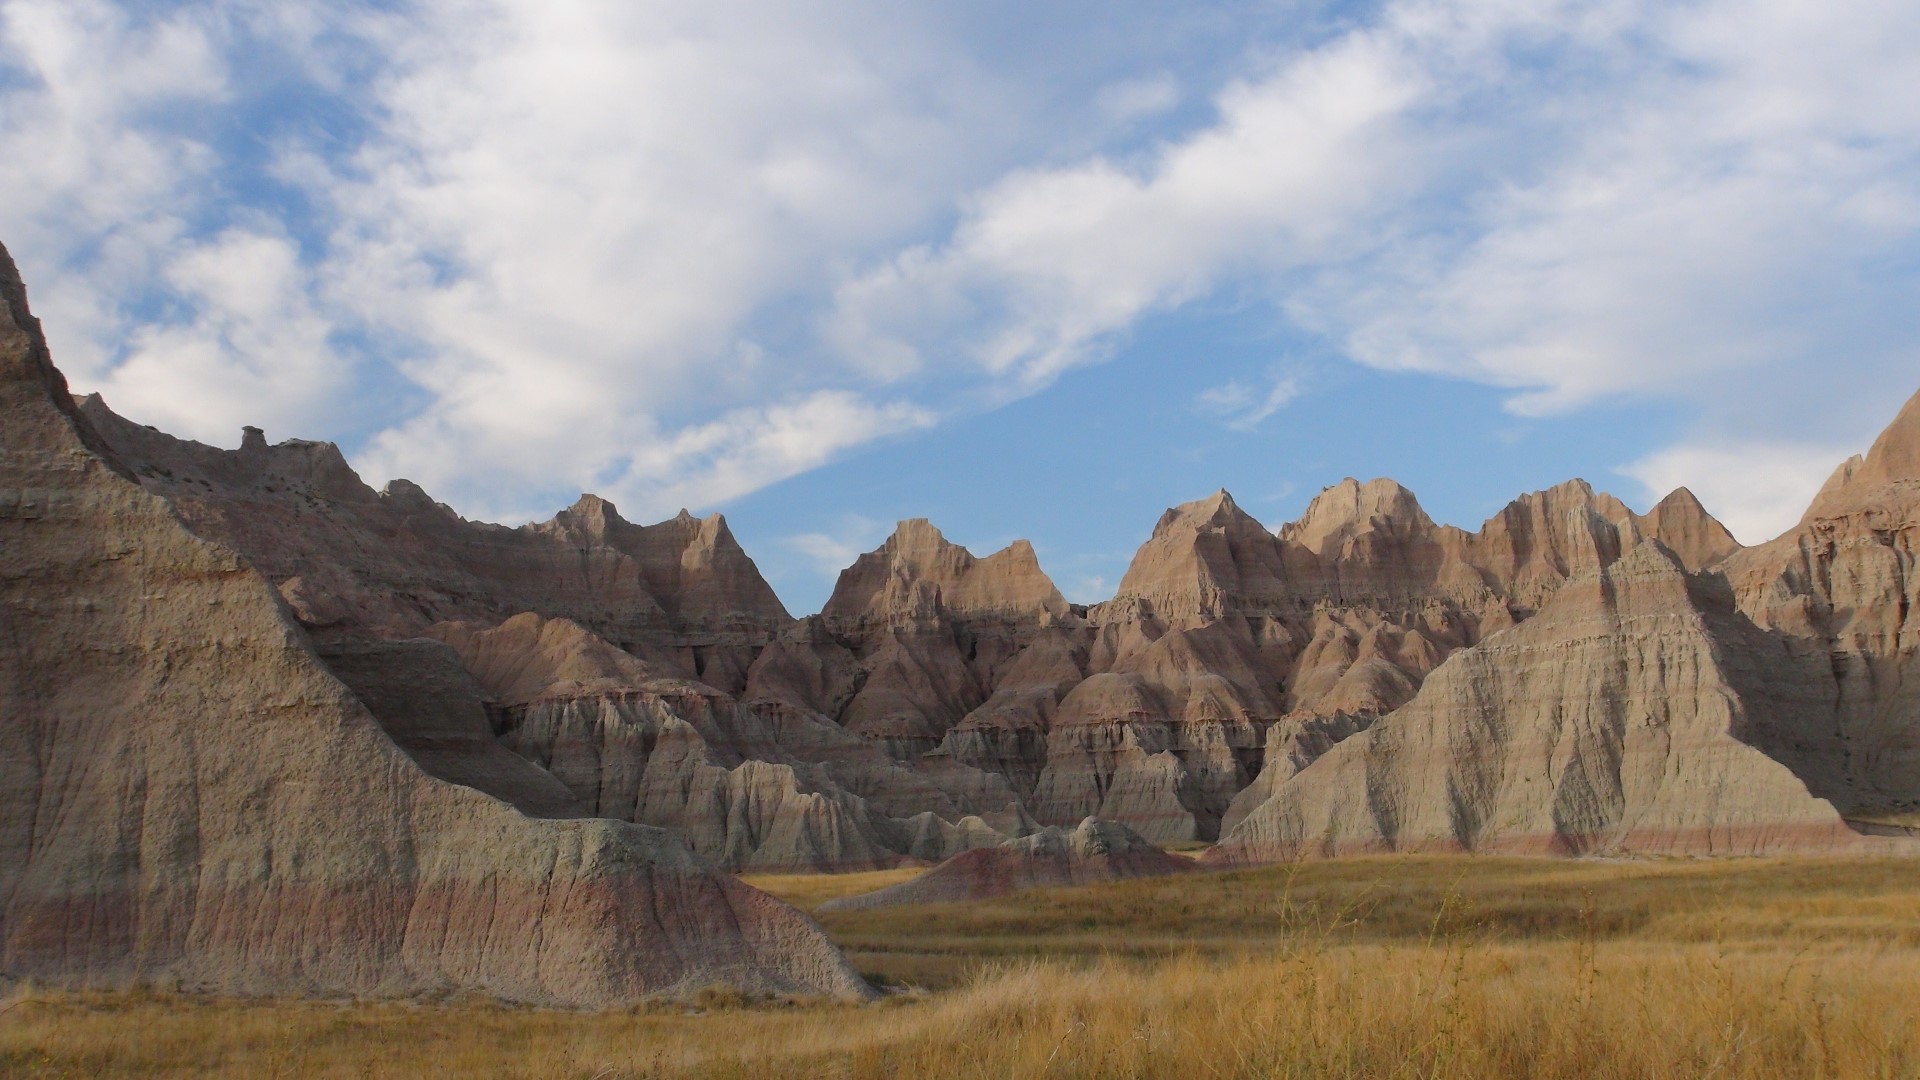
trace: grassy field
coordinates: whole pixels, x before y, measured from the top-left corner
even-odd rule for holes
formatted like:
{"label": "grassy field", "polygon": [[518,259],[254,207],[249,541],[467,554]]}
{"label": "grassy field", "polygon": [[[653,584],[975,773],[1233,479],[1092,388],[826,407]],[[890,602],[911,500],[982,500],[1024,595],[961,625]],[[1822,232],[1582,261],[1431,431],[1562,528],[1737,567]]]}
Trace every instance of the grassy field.
{"label": "grassy field", "polygon": [[[594,1016],[522,1010],[480,1002],[428,1005],[217,1002],[142,996],[27,995],[0,1008],[0,1076],[173,1077],[769,1077],[1920,1077],[1920,862],[1895,859],[1582,862],[1463,858],[1349,860],[1042,893],[987,903],[834,914],[822,922],[865,972],[930,988],[862,1007],[816,1003],[742,1003],[718,993],[701,1002]],[[806,906],[904,878],[905,874],[756,881]]]}

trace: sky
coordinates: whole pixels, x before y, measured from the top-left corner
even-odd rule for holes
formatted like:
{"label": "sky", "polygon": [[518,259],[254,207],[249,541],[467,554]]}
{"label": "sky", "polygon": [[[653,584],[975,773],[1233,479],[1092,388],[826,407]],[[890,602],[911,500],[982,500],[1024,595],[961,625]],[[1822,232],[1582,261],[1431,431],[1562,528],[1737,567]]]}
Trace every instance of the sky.
{"label": "sky", "polygon": [[1394,476],[1439,520],[1473,528],[1516,495],[1579,475],[1642,509],[1684,484],[1749,544],[1786,530],[1836,464],[1864,448],[1920,384],[1920,7],[1909,0],[1381,0],[1375,3],[809,0],[0,0],[0,226],[69,382],[135,420],[217,445],[237,446],[241,425],[337,442],[370,484],[407,476],[469,518],[543,520],[591,490],[639,521],[720,510],[793,612],[817,611],[839,570],[907,517],[927,517],[980,555],[1024,536],[1071,600],[1105,599],[1163,508],[1226,488],[1259,520],[1276,526],[1341,477]]}

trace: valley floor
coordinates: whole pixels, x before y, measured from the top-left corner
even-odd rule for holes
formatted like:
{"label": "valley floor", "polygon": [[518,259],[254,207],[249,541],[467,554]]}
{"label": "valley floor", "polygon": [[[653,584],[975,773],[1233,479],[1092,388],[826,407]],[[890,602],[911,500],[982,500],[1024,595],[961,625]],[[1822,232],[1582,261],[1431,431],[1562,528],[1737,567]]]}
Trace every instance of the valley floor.
{"label": "valley floor", "polygon": [[[1607,862],[1440,857],[1356,859],[1037,893],[1000,901],[832,914],[821,922],[872,978],[907,990],[873,1006],[744,1001],[714,992],[695,1003],[589,1015],[518,1009],[475,1000],[429,1004],[247,1003],[143,995],[83,996],[25,992],[0,1004],[0,1077],[673,1077],[1920,1077],[1920,860],[1814,859]],[[803,906],[903,880],[909,871],[871,875],[751,879]]]}

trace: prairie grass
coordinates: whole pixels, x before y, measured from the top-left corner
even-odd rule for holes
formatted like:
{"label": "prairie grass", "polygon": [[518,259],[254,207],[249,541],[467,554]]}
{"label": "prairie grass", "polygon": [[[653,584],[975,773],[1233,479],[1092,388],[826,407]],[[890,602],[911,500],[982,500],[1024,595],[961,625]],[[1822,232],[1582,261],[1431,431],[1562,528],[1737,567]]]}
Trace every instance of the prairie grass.
{"label": "prairie grass", "polygon": [[926,871],[926,866],[840,874],[762,874],[742,875],[741,880],[801,908],[810,910],[827,901],[878,890],[911,880]]}
{"label": "prairie grass", "polygon": [[743,1008],[727,998],[593,1015],[518,1009],[479,1001],[432,1005],[227,1002],[148,995],[23,995],[0,1018],[0,1077],[556,1077],[580,1080],[651,1077],[1586,1077],[1920,1077],[1920,862],[1894,859],[1636,862],[1392,858],[1351,860],[1031,894],[1002,901],[836,914],[823,922],[860,962],[909,959],[946,988],[866,1006],[787,1002]]}

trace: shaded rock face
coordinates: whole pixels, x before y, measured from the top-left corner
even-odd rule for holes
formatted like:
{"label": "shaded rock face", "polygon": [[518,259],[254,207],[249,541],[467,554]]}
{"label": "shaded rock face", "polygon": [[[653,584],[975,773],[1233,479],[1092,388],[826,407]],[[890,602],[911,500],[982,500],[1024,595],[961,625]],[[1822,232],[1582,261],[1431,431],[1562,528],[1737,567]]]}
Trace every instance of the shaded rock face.
{"label": "shaded rock face", "polygon": [[1073,886],[1194,872],[1199,867],[1188,859],[1162,851],[1123,825],[1089,818],[1070,830],[1051,826],[1027,837],[958,854],[914,880],[871,893],[826,902],[820,911],[864,910],[895,905],[956,902],[994,898],[1038,888]]}
{"label": "shaded rock face", "polygon": [[1724,566],[1741,609],[1757,623],[1792,641],[1821,674],[1821,692],[1834,705],[1818,725],[1798,725],[1775,751],[1801,771],[1815,791],[1853,814],[1920,811],[1920,603],[1920,395],[1915,395],[1866,456],[1853,458],[1836,471],[1798,526],[1773,542],[1737,553]]}
{"label": "shaded rock face", "polygon": [[[0,636],[0,977],[96,988],[146,981],[220,993],[362,995],[470,990],[552,1006],[597,1007],[718,982],[755,990],[864,996],[869,991],[812,922],[780,902],[703,868],[680,841],[663,831],[613,821],[532,819],[476,787],[516,788],[547,812],[570,813],[563,793],[486,750],[466,688],[428,714],[399,706],[399,736],[465,779],[450,783],[423,770],[316,656],[270,583],[238,550],[191,533],[169,503],[144,490],[74,403],[50,361],[11,260],[0,250],[0,612],[15,632]],[[384,702],[406,695],[374,674],[367,680]]]}
{"label": "shaded rock face", "polygon": [[653,677],[641,662],[575,623],[526,613],[493,628],[450,622],[429,629],[472,674],[497,716],[498,742],[562,786],[587,814],[661,826],[683,837],[698,856],[734,870],[852,870],[894,866],[906,858],[937,860],[982,843],[995,843],[1027,829],[1010,791],[988,792],[990,822],[964,794],[957,797],[821,714],[776,700],[741,701],[698,681]]}

